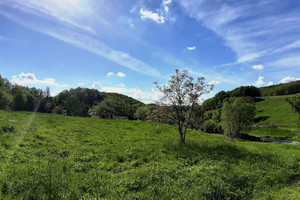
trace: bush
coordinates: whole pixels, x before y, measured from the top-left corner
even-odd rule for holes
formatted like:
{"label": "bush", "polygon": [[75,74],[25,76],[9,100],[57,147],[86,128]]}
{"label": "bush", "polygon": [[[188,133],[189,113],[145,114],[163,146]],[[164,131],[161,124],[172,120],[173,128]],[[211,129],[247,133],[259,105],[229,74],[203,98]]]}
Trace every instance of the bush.
{"label": "bush", "polygon": [[56,106],[52,111],[52,113],[59,114],[67,115],[67,112],[62,105],[58,105],[60,106]]}

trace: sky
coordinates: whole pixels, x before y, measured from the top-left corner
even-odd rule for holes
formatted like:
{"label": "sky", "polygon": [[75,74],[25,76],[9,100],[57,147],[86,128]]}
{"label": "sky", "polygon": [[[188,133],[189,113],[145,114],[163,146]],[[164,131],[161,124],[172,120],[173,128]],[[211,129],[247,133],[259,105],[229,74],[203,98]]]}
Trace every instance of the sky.
{"label": "sky", "polygon": [[228,91],[240,86],[253,85],[258,87],[300,80],[300,0],[238,0],[106,0],[0,0],[0,75],[17,84],[45,89],[48,85],[53,96],[64,90],[77,87],[92,88],[106,92],[115,92],[127,95],[149,104],[159,99],[161,95],[152,82],[157,81],[161,84],[166,84],[175,69],[188,69],[191,76],[195,77],[204,76],[207,83],[216,85],[212,93],[201,98],[212,97],[221,90]]}

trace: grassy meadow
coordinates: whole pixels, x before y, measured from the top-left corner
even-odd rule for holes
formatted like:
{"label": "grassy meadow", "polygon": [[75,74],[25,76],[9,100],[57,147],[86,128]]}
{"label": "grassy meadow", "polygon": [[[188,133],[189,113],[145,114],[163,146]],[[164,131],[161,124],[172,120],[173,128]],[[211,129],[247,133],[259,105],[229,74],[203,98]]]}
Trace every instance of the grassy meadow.
{"label": "grassy meadow", "polygon": [[178,136],[175,129],[171,126],[154,124],[136,121],[118,120],[108,120],[91,118],[69,117],[60,115],[22,112],[10,112],[0,111],[0,124],[2,128],[0,135],[0,199],[300,199],[300,146],[283,144],[250,142],[230,139],[222,135],[208,134],[197,131],[189,132],[187,136],[187,144],[183,145],[178,142]]}
{"label": "grassy meadow", "polygon": [[299,117],[297,113],[295,113],[288,103],[284,99],[292,95],[285,95],[283,96],[276,96],[262,97],[261,99],[262,101],[257,102],[256,105],[257,112],[256,119],[258,119],[256,125],[275,126],[279,128],[269,128],[259,127],[250,132],[251,135],[267,137],[279,139],[289,140],[300,141],[300,139],[294,132],[297,127],[297,122]]}

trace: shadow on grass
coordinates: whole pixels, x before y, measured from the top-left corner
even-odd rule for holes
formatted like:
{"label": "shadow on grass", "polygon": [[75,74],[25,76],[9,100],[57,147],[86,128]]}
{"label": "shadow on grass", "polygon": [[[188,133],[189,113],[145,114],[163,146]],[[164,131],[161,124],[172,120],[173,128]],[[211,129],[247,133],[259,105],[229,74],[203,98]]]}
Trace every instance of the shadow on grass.
{"label": "shadow on grass", "polygon": [[202,160],[208,160],[206,159],[224,162],[229,163],[227,164],[233,163],[237,163],[241,161],[245,161],[250,163],[265,162],[273,163],[277,163],[278,161],[275,155],[267,154],[254,153],[250,151],[243,147],[236,146],[234,143],[226,142],[222,144],[208,143],[199,143],[192,141],[187,141],[186,145],[178,142],[174,143],[170,143],[166,144],[167,152],[173,154],[179,159],[183,159],[187,161],[191,165],[195,165]]}
{"label": "shadow on grass", "polygon": [[269,116],[261,116],[254,118],[254,121],[253,119],[254,123],[258,123],[264,121],[265,121],[269,118],[271,117]]}

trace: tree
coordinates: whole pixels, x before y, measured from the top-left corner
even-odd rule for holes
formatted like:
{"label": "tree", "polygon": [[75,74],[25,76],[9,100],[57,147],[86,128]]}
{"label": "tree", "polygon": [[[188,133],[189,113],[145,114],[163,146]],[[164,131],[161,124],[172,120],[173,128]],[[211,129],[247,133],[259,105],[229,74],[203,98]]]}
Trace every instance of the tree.
{"label": "tree", "polygon": [[141,106],[137,108],[135,113],[134,116],[136,118],[143,121],[146,120],[149,114],[149,112],[150,112],[148,107],[146,106]]}
{"label": "tree", "polygon": [[0,89],[0,109],[7,110],[9,110],[11,102],[12,102],[12,98],[4,91]]}
{"label": "tree", "polygon": [[159,89],[163,96],[160,100],[160,104],[168,106],[172,109],[171,113],[172,117],[171,121],[172,120],[177,127],[179,134],[181,143],[185,143],[187,129],[191,121],[191,116],[194,106],[202,95],[209,93],[213,89],[213,85],[205,84],[205,77],[198,77],[194,83],[194,78],[188,75],[188,70],[184,70],[181,72],[177,69],[175,69],[176,74],[172,75],[170,80],[169,80],[167,85],[158,85],[158,82],[154,82],[157,88]]}
{"label": "tree", "polygon": [[112,107],[108,105],[107,101],[102,101],[102,102],[95,106],[91,109],[90,110],[90,115],[96,115],[102,118],[107,119],[113,119],[113,115],[114,116],[116,112]]}
{"label": "tree", "polygon": [[300,131],[300,126],[299,128],[300,124],[300,96],[298,93],[298,95],[291,97],[285,99],[290,105],[299,116],[298,123],[298,131]]}
{"label": "tree", "polygon": [[232,138],[237,137],[239,137],[242,130],[246,131],[251,130],[256,110],[255,105],[254,103],[250,103],[241,98],[233,98],[235,99],[230,99],[225,102],[222,109],[222,113],[221,118],[223,125],[223,127],[225,134]]}
{"label": "tree", "polygon": [[85,116],[87,112],[86,111],[85,104],[80,101],[78,97],[74,95],[69,95],[71,96],[68,96],[65,102],[65,108],[66,108],[69,115],[74,116]]}

